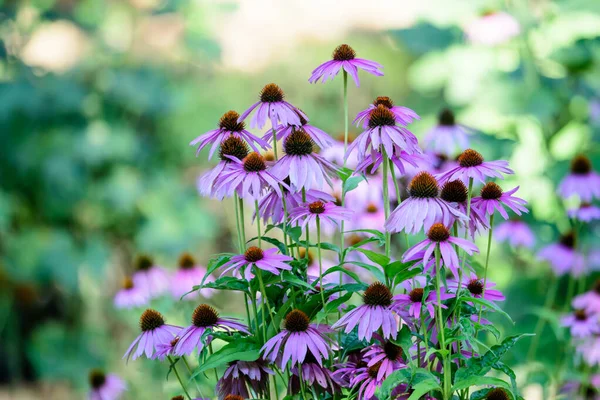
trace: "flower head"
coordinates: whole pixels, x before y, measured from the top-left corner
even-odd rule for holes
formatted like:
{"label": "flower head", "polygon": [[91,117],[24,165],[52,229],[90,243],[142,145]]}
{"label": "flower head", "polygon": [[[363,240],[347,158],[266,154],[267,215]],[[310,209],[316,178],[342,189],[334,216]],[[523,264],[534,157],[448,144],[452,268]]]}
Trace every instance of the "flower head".
{"label": "flower head", "polygon": [[[406,313],[418,321],[421,317],[421,313],[424,306],[428,312],[430,317],[433,318],[435,313],[435,309],[434,307],[437,303],[437,299],[435,291],[426,291],[426,288],[419,287],[417,286],[418,282],[415,282],[415,284],[409,283],[409,287],[410,289],[407,294],[401,294],[394,296],[395,304],[395,310],[402,315]],[[456,296],[445,291],[440,294],[442,301]],[[441,308],[447,308],[447,306],[442,303]]]}
{"label": "flower head", "polygon": [[586,310],[575,310],[573,313],[567,316],[562,319],[562,325],[570,328],[572,336],[576,338],[583,338],[600,333],[600,321],[597,315],[590,315]]}
{"label": "flower head", "polygon": [[152,309],[148,309],[142,313],[139,322],[141,333],[132,343],[125,353],[123,357],[129,360],[130,356],[134,360],[143,354],[149,359],[155,358],[155,353],[158,349],[157,346],[162,343],[170,342],[174,337],[178,335],[182,328],[177,326],[169,325],[165,324],[164,317],[158,312]]}
{"label": "flower head", "polygon": [[446,108],[441,111],[438,117],[438,123],[426,136],[424,140],[426,148],[435,152],[451,157],[455,155],[457,150],[462,152],[469,147],[469,141],[466,128],[456,123],[454,115],[452,111]]}
{"label": "flower head", "polygon": [[512,396],[511,396],[503,389],[498,387],[492,389],[486,394],[485,399],[486,400],[511,400]]}
{"label": "flower head", "polygon": [[[290,125],[279,125],[276,130],[275,135],[276,140],[285,140],[290,135],[298,129],[300,129],[304,131],[316,145],[323,149],[332,146],[335,141],[331,136],[322,130],[314,126],[310,125],[301,112],[300,114],[299,112],[300,126]],[[263,140],[272,141],[273,139],[273,135],[272,131],[267,131],[263,137]]]}
{"label": "flower head", "polygon": [[160,296],[168,289],[169,279],[169,275],[165,269],[155,264],[153,259],[150,257],[145,255],[141,255],[137,257],[135,264],[136,272],[133,274],[132,278],[134,285],[146,291],[147,295],[151,298],[155,298]]}
{"label": "flower head", "polygon": [[215,196],[214,189],[215,182],[221,175],[229,163],[233,162],[234,159],[243,160],[249,153],[249,148],[245,141],[237,136],[232,135],[222,141],[219,153],[220,160],[218,164],[200,177],[197,185],[199,193],[203,196]]}
{"label": "flower head", "polygon": [[545,247],[540,250],[538,254],[539,259],[549,262],[553,269],[556,275],[560,276],[566,273],[571,273],[575,276],[579,276],[584,272],[585,264],[584,258],[582,254],[575,250],[577,239],[574,232],[568,232],[560,237],[558,242]]}
{"label": "flower head", "polygon": [[205,268],[197,263],[191,254],[187,253],[184,253],[180,256],[178,264],[179,267],[173,276],[171,282],[170,287],[173,298],[178,300],[182,298],[182,296],[186,295],[185,299],[192,300],[201,295],[205,297],[210,297],[213,293],[211,289],[203,289],[187,294],[195,285],[199,285],[203,280],[206,273],[207,272]]}
{"label": "flower head", "polygon": [[513,247],[519,247],[532,248],[535,243],[535,237],[530,227],[524,221],[516,219],[511,219],[497,225],[494,230],[494,238],[499,242],[508,242]]}
{"label": "flower head", "polygon": [[105,374],[102,370],[95,369],[89,372],[89,376],[90,390],[88,398],[90,400],[118,400],[127,389],[127,386],[121,378],[113,374]]}
{"label": "flower head", "polygon": [[[467,280],[461,283],[461,289],[467,289],[470,295],[476,298],[482,298],[491,301],[501,301],[505,300],[505,296],[500,291],[493,289],[496,285],[495,283],[488,280],[484,283],[484,279],[478,278],[475,274],[471,273]],[[448,281],[448,288],[458,290],[458,281]]]}
{"label": "flower head", "polygon": [[377,379],[382,380],[386,378],[394,371],[406,367],[404,360],[404,353],[401,347],[388,340],[384,340],[377,335],[378,341],[365,349],[364,357],[367,361],[367,366],[370,367],[380,363]]}
{"label": "flower head", "polygon": [[506,42],[512,38],[518,36],[521,31],[519,23],[515,17],[505,12],[492,12],[484,15],[470,22],[465,28],[465,33],[468,39],[472,43],[493,46]]}
{"label": "flower head", "polygon": [[584,202],[590,202],[596,198],[600,198],[600,176],[595,172],[589,159],[583,155],[577,155],[571,162],[570,172],[561,182],[558,188],[558,193],[564,198],[568,198],[575,195],[579,196],[580,200]]}
{"label": "flower head", "polygon": [[[300,376],[307,387],[314,387],[317,392],[335,393],[339,391],[339,386],[334,377],[333,372],[316,362],[311,353],[308,353],[305,361],[294,366],[291,370],[292,375],[289,383],[290,393],[297,394],[301,391],[300,386]],[[301,372],[300,374],[299,368],[301,368]]]}
{"label": "flower head", "polygon": [[359,369],[356,376],[351,381],[350,385],[354,388],[358,388],[358,395],[357,400],[369,400],[373,399],[376,390],[383,383],[383,379],[377,379],[380,373],[381,363],[378,363],[371,366],[366,366]]}
{"label": "flower head", "polygon": [[383,76],[382,66],[376,62],[360,58],[356,58],[356,53],[351,47],[346,44],[342,44],[335,49],[332,55],[332,60],[325,62],[314,69],[309,80],[310,83],[314,83],[320,80],[324,83],[328,80],[334,78],[339,72],[342,69],[351,75],[357,87],[360,86],[358,75],[359,68],[375,76]]}
{"label": "flower head", "polygon": [[591,314],[596,314],[600,315],[600,279],[598,279],[593,286],[592,290],[586,292],[575,297],[572,304],[574,308],[578,309],[582,309]]}
{"label": "flower head", "polygon": [[252,276],[252,267],[257,268],[278,275],[284,270],[292,270],[291,266],[285,262],[293,261],[293,258],[282,254],[277,254],[278,248],[263,249],[253,246],[247,248],[244,254],[233,256],[228,262],[223,265],[222,275],[229,271],[233,270],[238,275],[242,270],[246,279],[250,280]]}
{"label": "flower head", "polygon": [[248,391],[247,386],[260,396],[265,396],[268,390],[268,383],[269,375],[274,375],[274,371],[267,367],[263,360],[260,359],[255,361],[237,361],[231,362],[221,378],[218,382],[216,388],[219,398],[225,398],[228,394],[241,396],[243,399],[251,397]]}
{"label": "flower head", "polygon": [[503,192],[499,185],[493,182],[487,182],[481,190],[480,197],[474,197],[472,200],[472,205],[473,209],[477,209],[481,214],[491,216],[496,210],[506,221],[509,217],[504,207],[508,208],[520,216],[523,213],[529,212],[525,206],[527,202],[519,197],[512,196],[519,188],[518,186],[515,188],[507,192]]}
{"label": "flower head", "polygon": [[487,177],[493,177],[503,179],[503,174],[512,174],[515,172],[508,167],[508,162],[503,160],[495,161],[484,161],[483,155],[472,149],[466,149],[458,158],[459,165],[442,173],[437,176],[438,180],[443,183],[447,181],[459,179],[465,182],[471,178],[484,184]]}
{"label": "flower head", "polygon": [[146,290],[134,285],[133,281],[130,277],[126,277],[123,283],[122,289],[117,292],[114,299],[114,303],[115,307],[120,309],[124,308],[127,309],[136,307],[140,307],[148,304],[150,299]]}
{"label": "flower head", "polygon": [[308,117],[303,112],[284,100],[284,91],[277,85],[271,82],[263,88],[260,94],[260,99],[246,110],[238,119],[239,122],[244,121],[249,115],[253,111],[258,108],[250,123],[251,128],[255,128],[262,129],[269,119],[273,128],[277,127],[279,122],[285,126],[292,125],[297,126],[301,126],[300,115],[307,121]]}
{"label": "flower head", "polygon": [[569,209],[568,212],[569,217],[576,219],[580,221],[588,223],[600,219],[600,207],[594,205],[589,203],[583,203],[577,208]]}
{"label": "flower head", "polygon": [[290,224],[298,223],[302,227],[315,222],[318,217],[320,222],[326,224],[333,226],[337,226],[338,223],[343,220],[347,221],[353,216],[353,211],[343,207],[338,206],[331,202],[325,202],[318,200],[311,203],[305,203],[291,211],[289,216],[290,218]]}
{"label": "flower head", "polygon": [[414,111],[409,108],[395,105],[392,99],[386,96],[381,96],[376,98],[372,104],[370,104],[368,108],[358,113],[353,122],[358,126],[362,123],[364,128],[369,127],[369,118],[371,111],[381,105],[390,110],[394,116],[397,124],[405,126],[411,123],[415,120],[419,120],[421,118]]}

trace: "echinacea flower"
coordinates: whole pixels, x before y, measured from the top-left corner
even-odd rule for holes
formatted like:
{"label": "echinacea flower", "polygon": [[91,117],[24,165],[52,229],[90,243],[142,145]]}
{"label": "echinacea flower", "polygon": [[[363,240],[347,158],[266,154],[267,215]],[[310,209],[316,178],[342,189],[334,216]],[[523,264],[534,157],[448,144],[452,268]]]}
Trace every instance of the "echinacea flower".
{"label": "echinacea flower", "polygon": [[[170,287],[171,293],[174,299],[178,300],[182,298],[182,296],[191,291],[195,285],[198,285],[203,282],[203,279],[206,273],[206,269],[197,263],[193,257],[188,253],[183,253],[179,259],[179,268],[172,277]],[[211,289],[203,289],[190,293],[183,299],[192,300],[201,295],[205,297],[211,297],[213,293]]]}
{"label": "echinacea flower", "polygon": [[424,156],[418,153],[410,154],[395,147],[393,153],[386,153],[386,157],[380,151],[373,150],[367,155],[363,159],[356,167],[355,173],[370,174],[374,174],[384,161],[391,160],[394,166],[397,168],[400,175],[405,175],[408,168],[418,168],[419,164],[424,161]]}
{"label": "echinacea flower", "polygon": [[[592,374],[587,382],[578,380],[567,381],[560,389],[560,393],[561,397],[571,400],[600,400],[600,374]],[[595,349],[594,352],[599,353],[600,346]],[[600,340],[596,339],[596,342],[591,344],[600,344]],[[587,353],[583,353],[584,359]],[[594,365],[594,363],[589,363],[589,365]]]}
{"label": "echinacea flower", "polygon": [[[430,317],[434,319],[435,310],[434,306],[438,304],[437,293],[433,290],[429,291],[427,296],[425,298],[425,288],[414,287],[406,294],[401,294],[394,296],[395,306],[395,310],[401,315],[406,312],[418,321],[421,317],[421,311],[424,306],[428,312]],[[440,292],[440,300],[443,301],[455,297],[455,295],[445,292]],[[447,308],[447,306],[441,303],[441,308]]]}
{"label": "echinacea flower", "polygon": [[321,223],[326,225],[335,226],[343,220],[347,221],[353,216],[353,211],[330,202],[325,202],[318,200],[311,203],[306,203],[294,209],[290,213],[290,224],[298,223],[300,227],[305,227],[306,225],[315,223],[318,217]]}
{"label": "echinacea flower", "polygon": [[582,203],[579,208],[568,209],[568,213],[569,217],[584,222],[588,223],[600,219],[600,208],[592,204],[588,203]]}
{"label": "echinacea flower", "polygon": [[600,323],[598,315],[590,315],[584,310],[576,310],[572,313],[562,318],[562,326],[569,327],[572,336],[576,338],[583,338],[600,333]]}
{"label": "echinacea flower", "polygon": [[127,389],[127,386],[121,378],[113,374],[105,374],[103,371],[95,369],[90,372],[89,377],[89,381],[91,389],[88,395],[88,400],[118,400]]}
{"label": "echinacea flower", "polygon": [[493,182],[487,182],[481,190],[480,197],[474,197],[472,200],[472,208],[479,210],[481,214],[491,216],[496,210],[507,221],[509,217],[504,207],[507,207],[519,216],[523,213],[527,213],[528,211],[524,205],[528,203],[519,197],[512,196],[519,188],[518,186],[515,188],[506,192],[503,192],[499,185]]}
{"label": "echinacea flower", "polygon": [[114,299],[114,304],[116,308],[121,309],[128,309],[136,307],[140,307],[148,304],[150,299],[146,290],[134,285],[133,279],[127,277],[124,281],[122,289],[117,292]]}
{"label": "echinacea flower", "polygon": [[146,292],[150,298],[155,298],[160,296],[168,289],[169,281],[169,276],[167,271],[163,268],[155,264],[153,259],[145,255],[139,255],[136,261],[136,271],[133,275],[132,278],[134,285],[141,288],[146,291]]}
{"label": "echinacea flower", "polygon": [[313,142],[310,136],[303,129],[296,129],[285,140],[283,146],[285,155],[276,162],[271,169],[272,174],[281,180],[289,178],[291,190],[297,192],[303,189],[323,189],[324,183],[332,186],[331,178],[337,170],[337,167],[318,154],[314,153]]}
{"label": "echinacea flower", "polygon": [[425,148],[452,158],[457,152],[461,152],[467,149],[469,145],[469,141],[466,128],[455,121],[455,117],[452,111],[448,109],[443,109],[438,117],[438,124],[431,130],[427,134],[424,139]]}
{"label": "echinacea flower", "polygon": [[483,155],[472,149],[466,149],[458,158],[459,165],[436,176],[437,179],[442,183],[453,180],[459,179],[465,182],[472,178],[475,182],[485,183],[487,177],[491,177],[503,179],[503,174],[512,174],[515,172],[508,167],[508,162],[503,160],[491,161],[484,161]]}
{"label": "echinacea flower", "polygon": [[250,128],[255,128],[262,129],[269,119],[274,130],[278,126],[278,122],[286,126],[290,125],[301,126],[300,115],[307,121],[308,117],[303,112],[291,104],[284,100],[284,92],[278,85],[271,83],[265,86],[261,91],[260,96],[260,100],[248,108],[238,119],[239,123],[243,121],[248,117],[250,113],[258,107],[257,111],[254,115],[250,123]]}
{"label": "echinacea flower", "polygon": [[571,161],[570,172],[561,182],[558,188],[559,195],[565,199],[575,195],[579,196],[580,200],[584,202],[590,202],[595,198],[600,198],[600,176],[595,172],[589,159],[583,155],[578,155]]}
{"label": "echinacea flower", "polygon": [[267,165],[264,157],[256,152],[252,152],[241,161],[235,158],[231,158],[233,162],[229,164],[217,179],[214,184],[214,189],[215,197],[222,199],[225,197],[230,197],[236,192],[240,198],[254,200],[258,200],[261,196],[265,189],[271,189],[282,195],[279,186],[288,186],[279,179],[274,176],[271,172],[267,171]]}
{"label": "echinacea flower", "polygon": [[199,353],[204,346],[209,344],[212,339],[210,335],[205,338],[203,337],[206,331],[212,332],[216,329],[222,329],[229,332],[238,331],[249,334],[250,333],[247,327],[236,320],[238,319],[228,318],[221,318],[213,307],[206,304],[202,304],[197,306],[192,315],[192,325],[185,328],[178,334],[180,338],[175,347],[174,353],[177,355],[191,354],[197,347]]}
{"label": "echinacea flower", "polygon": [[486,400],[511,400],[513,397],[507,393],[505,389],[498,387],[494,387],[496,388],[493,388],[487,393],[483,399]]}
{"label": "echinacea flower", "polygon": [[[591,366],[600,366],[600,335],[594,335],[594,336],[585,338],[578,343],[576,347],[576,351],[580,354],[587,364]],[[600,389],[600,375],[596,375],[597,379],[596,382],[597,382],[596,386]],[[599,396],[593,400],[597,400],[600,395],[600,391],[595,392]]]}
{"label": "echinacea flower", "polygon": [[422,255],[422,260],[423,264],[427,264],[432,257],[437,246],[439,246],[440,253],[444,266],[450,270],[457,279],[459,275],[458,269],[460,265],[457,253],[457,248],[460,248],[468,254],[471,255],[479,252],[478,248],[471,242],[465,239],[451,236],[447,227],[440,223],[434,223],[428,231],[426,239],[407,250],[403,257],[403,262],[411,261],[416,259]]}
{"label": "echinacea flower", "polygon": [[292,270],[291,266],[285,262],[293,261],[293,258],[282,254],[277,254],[278,248],[263,249],[253,246],[247,248],[244,254],[234,256],[226,263],[222,266],[223,270],[221,276],[229,271],[233,270],[235,274],[241,275],[242,270],[246,279],[250,280],[253,275],[252,270],[253,267],[278,275],[284,270]]}
{"label": "echinacea flower", "polygon": [[350,384],[353,388],[358,388],[358,393],[357,400],[370,400],[374,399],[375,392],[379,386],[383,383],[383,379],[378,379],[381,363],[378,363],[372,366],[360,368],[356,376],[352,380]]}
{"label": "echinacea flower", "polygon": [[211,159],[218,146],[225,140],[233,136],[244,140],[250,144],[254,151],[259,151],[256,144],[266,150],[269,146],[267,142],[257,137],[245,129],[245,125],[244,121],[238,122],[239,114],[234,111],[229,111],[221,117],[218,125],[218,129],[210,131],[194,139],[190,144],[192,146],[198,146],[196,154],[197,156],[202,149],[210,144],[212,144],[209,154],[209,159]]}
{"label": "echinacea flower", "polygon": [[158,345],[162,343],[170,342],[182,329],[181,327],[165,324],[165,320],[161,314],[155,310],[148,309],[141,314],[139,325],[142,332],[132,343],[125,353],[123,358],[135,360],[143,354],[149,359],[153,359]]}
{"label": "echinacea flower", "polygon": [[[468,198],[468,189],[464,183],[461,180],[447,181],[442,187],[440,194],[440,198],[466,215],[468,206],[467,202]],[[469,227],[468,231],[473,239],[478,231],[489,228],[484,213],[470,206],[468,226]]]}
{"label": "echinacea flower", "polygon": [[180,339],[178,335],[168,342],[162,343],[157,344],[156,348],[156,352],[153,358],[162,361],[164,361],[167,357],[175,355],[174,350],[175,352],[175,347]]}
{"label": "echinacea flower", "polygon": [[[333,376],[333,372],[316,362],[311,353],[308,353],[305,361],[294,366],[291,370],[291,377],[289,383],[289,392],[293,394],[297,394],[301,392],[300,385],[300,375],[305,385],[314,389],[317,393],[321,393],[325,392],[331,394],[335,393],[339,391],[339,386]],[[301,368],[301,373],[299,373],[299,368]]]}
{"label": "echinacea flower", "polygon": [[230,136],[222,142],[219,152],[219,156],[220,160],[218,164],[200,177],[197,185],[199,193],[203,196],[209,196],[214,197],[215,195],[213,190],[215,181],[219,178],[228,165],[233,162],[233,159],[243,160],[249,153],[249,149],[245,141],[238,137],[234,136]]}
{"label": "echinacea flower", "polygon": [[429,230],[434,223],[439,222],[448,227],[455,219],[466,221],[466,215],[439,198],[439,187],[435,178],[427,172],[423,171],[418,174],[411,180],[408,190],[410,197],[402,202],[390,215],[386,222],[385,227],[388,232],[397,232],[404,231],[407,233],[416,234],[422,229]]}
{"label": "echinacea flower", "polygon": [[[487,280],[484,287],[484,279],[478,278],[475,274],[471,273],[467,280],[461,283],[461,289],[467,289],[471,296],[478,298],[482,298],[489,301],[505,301],[505,296],[500,291],[493,289],[496,285],[495,283]],[[458,290],[458,281],[448,281],[448,289]]]}
{"label": "echinacea flower", "polygon": [[382,380],[388,377],[394,371],[406,367],[403,351],[401,347],[388,340],[385,340],[377,335],[378,343],[373,344],[365,349],[364,357],[367,361],[367,366],[370,367],[380,363],[377,379]]}
{"label": "echinacea flower", "polygon": [[363,357],[362,350],[353,350],[348,353],[346,362],[337,364],[334,365],[335,370],[332,375],[338,384],[343,387],[347,388],[351,387],[350,383],[362,370],[367,364]]}
{"label": "echinacea flower", "polygon": [[[318,128],[309,124],[303,113],[299,113],[300,124],[299,126],[293,125],[279,125],[276,130],[275,134],[276,140],[284,140],[296,130],[300,129],[304,131],[316,145],[322,149],[328,148],[336,142],[329,134]],[[270,131],[263,136],[263,140],[271,141],[273,138],[273,133]]]}
{"label": "echinacea flower", "polygon": [[420,120],[419,115],[410,108],[394,105],[393,101],[390,97],[384,96],[378,96],[368,108],[359,112],[352,123],[358,126],[362,123],[364,128],[368,128],[369,116],[372,110],[376,108],[380,105],[383,105],[391,111],[395,118],[397,123],[401,125],[407,125],[411,123],[415,120]]}
{"label": "echinacea flower", "polygon": [[397,338],[398,326],[393,310],[394,307],[393,296],[389,288],[380,282],[375,282],[366,289],[363,295],[363,304],[355,308],[347,313],[332,326],[333,329],[345,328],[343,332],[348,333],[358,326],[358,340],[366,339],[369,342],[374,333],[381,329],[382,333],[384,339],[393,338]]}
{"label": "echinacea flower", "polygon": [[234,361],[230,363],[217,384],[216,390],[220,398],[224,398],[229,394],[238,395],[244,398],[252,397],[248,391],[248,386],[259,396],[266,396],[268,389],[268,383],[269,375],[274,375],[274,371],[267,366],[263,360],[259,359],[255,361]]}
{"label": "echinacea flower", "polygon": [[314,83],[320,80],[324,83],[328,80],[334,78],[339,72],[342,69],[351,75],[357,87],[361,86],[358,76],[358,68],[376,76],[383,76],[382,67],[380,64],[366,59],[356,58],[356,53],[348,44],[342,44],[335,49],[332,55],[333,59],[322,64],[313,70],[308,82]]}
{"label": "echinacea flower", "polygon": [[508,242],[513,247],[519,247],[532,248],[535,243],[535,237],[530,227],[524,221],[517,219],[509,219],[508,221],[498,224],[494,230],[494,238],[499,242]]}
{"label": "echinacea flower", "polygon": [[506,42],[512,38],[518,36],[521,31],[520,25],[515,17],[507,13],[499,11],[495,12],[487,13],[467,24],[464,29],[469,42],[479,44],[491,46],[497,45]]}
{"label": "echinacea flower", "polygon": [[[283,204],[284,200],[288,211],[300,206],[303,202],[303,194],[300,192],[293,193],[283,189],[284,199],[277,194],[277,192],[271,190],[262,197],[259,202],[259,214],[262,218],[265,224],[270,220],[275,225],[283,222],[285,215],[285,209]],[[306,202],[311,203],[319,200],[325,202],[334,202],[335,198],[329,194],[319,190],[311,189],[305,191],[304,196]],[[283,181],[289,185],[289,178]],[[253,215],[254,220],[256,217],[256,210]]]}
{"label": "echinacea flower", "polygon": [[584,272],[585,262],[583,255],[575,250],[576,238],[574,232],[568,232],[560,237],[559,242],[547,246],[541,249],[538,254],[539,259],[549,262],[553,269],[556,275],[560,276],[566,273],[571,273],[575,276],[579,276]]}
{"label": "echinacea flower", "polygon": [[294,309],[287,314],[284,321],[284,326],[281,332],[267,341],[261,349],[264,358],[271,362],[275,362],[279,357],[281,369],[285,369],[287,363],[291,360],[292,366],[299,363],[302,364],[307,357],[307,353],[311,353],[318,365],[322,365],[322,359],[327,359],[331,350],[330,345],[331,340],[323,334],[329,333],[329,328],[324,325],[320,325],[310,324],[310,319],[302,310]]}
{"label": "echinacea flower", "polygon": [[600,315],[600,279],[595,282],[592,290],[591,290],[579,295],[574,298],[572,304],[574,308],[578,309],[582,309],[591,314],[596,314]]}

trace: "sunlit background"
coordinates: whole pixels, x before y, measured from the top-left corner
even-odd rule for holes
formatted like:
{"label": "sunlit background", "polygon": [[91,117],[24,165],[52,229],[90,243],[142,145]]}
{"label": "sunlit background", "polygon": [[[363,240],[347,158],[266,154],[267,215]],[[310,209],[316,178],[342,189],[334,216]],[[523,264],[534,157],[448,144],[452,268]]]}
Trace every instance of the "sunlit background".
{"label": "sunlit background", "polygon": [[[417,1],[240,0],[236,1],[136,0],[3,0],[0,12],[0,399],[81,399],[88,388],[88,371],[97,367],[122,376],[130,387],[126,399],[165,399],[178,393],[175,379],[165,381],[166,367],[143,359],[125,364],[121,357],[138,330],[139,310],[115,310],[112,300],[140,252],[152,255],[160,265],[174,269],[180,254],[188,250],[204,265],[213,253],[234,250],[232,203],[207,200],[197,194],[196,179],[209,166],[205,151],[197,159],[189,141],[216,126],[221,115],[231,109],[241,112],[256,100],[261,87],[273,81],[282,87],[288,100],[311,116],[311,123],[336,137],[343,131],[342,87],[340,78],[324,85],[307,83],[313,68],[330,57],[337,44],[349,43],[360,57],[375,60],[384,65],[385,77],[361,76],[361,88],[349,85],[350,115],[364,109],[376,96],[385,95],[414,110],[423,118],[410,128],[420,138],[437,123],[437,113],[446,106],[454,111],[460,123],[474,129],[473,146],[488,159],[507,159],[516,173],[501,186],[521,186],[519,194],[530,203],[531,213],[525,218],[536,234],[536,249],[511,249],[505,244],[493,245],[490,274],[507,296],[506,309],[517,323],[496,322],[503,333],[533,332],[551,275],[548,266],[536,260],[535,251],[569,228],[564,205],[555,195],[557,183],[568,171],[571,157],[584,152],[599,170],[600,98],[600,2],[595,0]],[[525,363],[530,340],[524,340],[507,359],[515,368],[526,399],[541,399],[552,382],[552,369],[560,357],[553,344],[562,331],[554,318],[543,332],[537,362]],[[172,323],[184,324],[195,303],[181,305],[168,297],[154,301]],[[207,299],[224,313],[242,313],[237,298],[219,294]],[[598,231],[591,230],[586,246],[598,246]],[[558,308],[567,283],[561,281]]]}

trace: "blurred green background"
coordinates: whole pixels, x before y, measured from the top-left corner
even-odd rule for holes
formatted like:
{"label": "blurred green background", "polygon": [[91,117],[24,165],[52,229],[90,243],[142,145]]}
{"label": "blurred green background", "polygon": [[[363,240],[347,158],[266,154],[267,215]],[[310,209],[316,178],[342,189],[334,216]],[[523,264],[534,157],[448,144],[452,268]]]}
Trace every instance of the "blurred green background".
{"label": "blurred green background", "polygon": [[[126,366],[120,357],[137,333],[138,312],[116,311],[111,301],[138,252],[151,253],[160,264],[174,269],[179,253],[190,250],[205,265],[211,254],[232,249],[230,203],[200,199],[195,186],[198,175],[209,166],[204,152],[197,158],[188,143],[198,135],[215,127],[220,116],[230,108],[241,112],[254,102],[265,83],[276,82],[285,90],[287,99],[310,115],[313,124],[336,136],[343,128],[340,80],[311,86],[307,81],[314,66],[328,59],[336,44],[349,43],[361,56],[384,64],[384,78],[361,75],[361,88],[349,87],[351,116],[381,94],[416,110],[423,118],[411,127],[419,138],[434,126],[441,107],[453,108],[460,122],[479,131],[473,145],[488,159],[508,159],[516,173],[505,186],[522,185],[519,194],[530,202],[532,213],[527,217],[537,236],[537,247],[549,243],[570,226],[562,204],[555,195],[556,184],[567,172],[570,158],[583,151],[599,170],[600,100],[600,2],[593,0],[535,1],[385,1],[357,2],[237,0],[228,1],[148,0],[0,0],[0,339],[0,398],[81,398],[87,387],[87,370],[99,366],[128,380],[131,398],[165,398],[178,393],[174,379],[164,384],[165,367],[142,359]],[[517,322],[514,327],[498,321],[504,333],[533,331],[537,319],[530,306],[543,304],[550,274],[532,252],[493,246],[491,275],[507,293],[506,309]],[[524,364],[528,341],[511,355],[522,383],[529,376],[526,398],[536,399],[549,377],[537,367]],[[519,34],[493,44],[484,35],[501,35],[503,27],[480,19],[502,11],[518,20]],[[541,340],[540,361],[545,366],[556,362],[555,333],[549,326]],[[156,305],[173,322],[184,323],[186,312],[167,298]],[[225,313],[237,308],[228,297],[217,296],[209,300]],[[588,244],[597,244],[598,230],[588,232]]]}

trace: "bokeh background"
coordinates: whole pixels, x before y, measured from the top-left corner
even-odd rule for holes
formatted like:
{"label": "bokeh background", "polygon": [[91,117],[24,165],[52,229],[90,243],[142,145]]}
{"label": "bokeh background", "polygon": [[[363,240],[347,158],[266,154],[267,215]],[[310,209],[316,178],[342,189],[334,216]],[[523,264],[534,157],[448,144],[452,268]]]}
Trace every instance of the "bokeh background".
{"label": "bokeh background", "polygon": [[[166,367],[142,359],[127,365],[120,357],[136,334],[139,311],[116,311],[112,300],[137,253],[150,253],[164,267],[175,268],[180,252],[189,251],[204,265],[213,253],[233,250],[231,203],[202,199],[196,191],[196,179],[209,164],[188,145],[194,137],[215,127],[219,117],[230,108],[241,112],[254,102],[265,83],[276,82],[285,90],[287,99],[310,115],[313,124],[336,136],[344,129],[340,79],[322,86],[306,82],[313,68],[328,58],[339,43],[349,43],[361,56],[384,64],[385,77],[362,76],[361,88],[349,87],[351,116],[382,94],[417,111],[423,118],[411,127],[420,138],[436,124],[439,109],[450,107],[461,123],[477,130],[473,146],[488,159],[507,159],[516,172],[505,185],[521,185],[520,195],[530,202],[531,214],[525,218],[536,234],[536,249],[551,242],[569,227],[565,206],[555,195],[557,183],[568,171],[570,158],[583,151],[600,168],[598,140],[600,133],[600,2],[593,0],[420,1],[236,0],[3,0],[0,11],[0,398],[81,399],[86,391],[88,371],[96,366],[118,374],[129,382],[129,399],[167,398],[178,393],[174,378],[165,383]],[[536,261],[535,250],[514,250],[498,243],[492,247],[491,276],[507,294],[506,309],[517,323],[496,322],[503,333],[532,332],[541,313],[551,320],[543,334],[536,362],[525,362],[529,340],[523,340],[506,362],[514,365],[527,399],[542,398],[561,356],[555,339],[564,335],[555,316],[540,312],[551,275],[548,266]],[[183,324],[192,307],[164,299],[155,301],[171,322]],[[228,295],[217,295],[208,300],[225,313],[241,312]],[[587,246],[598,246],[598,227],[589,228]],[[558,308],[567,283],[561,281]]]}

